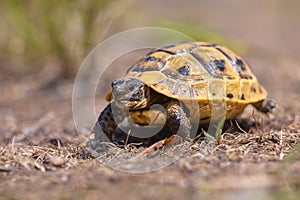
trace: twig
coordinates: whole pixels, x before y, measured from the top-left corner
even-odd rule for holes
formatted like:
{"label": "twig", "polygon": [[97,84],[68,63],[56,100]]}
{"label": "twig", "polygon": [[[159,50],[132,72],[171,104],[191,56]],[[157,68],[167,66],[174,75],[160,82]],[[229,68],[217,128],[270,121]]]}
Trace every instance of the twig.
{"label": "twig", "polygon": [[150,153],[156,151],[156,150],[161,148],[166,145],[179,140],[180,138],[180,136],[176,135],[172,135],[172,136],[163,140],[161,140],[155,143],[149,147],[147,148],[136,156],[137,157],[139,157],[147,153]]}
{"label": "twig", "polygon": [[235,121],[237,126],[239,130],[240,130],[244,133],[247,134],[247,132],[241,128],[236,120]]}
{"label": "twig", "polygon": [[125,143],[125,148],[128,143],[129,138],[131,133],[131,128],[128,132]]}
{"label": "twig", "polygon": [[283,145],[282,147],[283,141],[283,132],[281,128],[280,135],[280,141],[279,139],[280,150],[279,159],[282,160],[284,156],[283,149]]}
{"label": "twig", "polygon": [[252,117],[255,123],[255,128],[258,130],[256,131],[260,131],[258,127],[258,122],[255,116],[255,110],[253,109],[252,113]]}

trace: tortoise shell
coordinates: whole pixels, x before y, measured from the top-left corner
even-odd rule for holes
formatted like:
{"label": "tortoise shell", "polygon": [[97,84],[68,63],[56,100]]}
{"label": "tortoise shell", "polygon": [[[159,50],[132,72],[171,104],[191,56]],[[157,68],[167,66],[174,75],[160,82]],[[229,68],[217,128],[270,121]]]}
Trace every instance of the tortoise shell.
{"label": "tortoise shell", "polygon": [[188,42],[165,46],[157,49],[147,54],[127,71],[124,78],[135,78],[140,80],[157,92],[171,98],[181,100],[197,100],[201,104],[200,111],[204,122],[210,115],[209,101],[213,99],[221,99],[225,100],[227,104],[226,112],[226,118],[232,117],[243,111],[247,104],[253,104],[267,98],[267,91],[258,83],[257,79],[244,59],[225,47],[219,45],[202,42]]}
{"label": "tortoise shell", "polygon": [[257,79],[244,59],[240,57],[230,50],[222,46],[218,45],[201,42],[193,42],[191,43],[183,43],[165,46],[149,53],[127,71],[125,77],[137,78],[156,91],[169,97],[181,100],[186,99],[206,100],[210,98],[208,87],[209,82],[214,82],[221,81],[225,91],[227,100],[248,103],[256,102],[267,97],[267,91],[258,83]]}

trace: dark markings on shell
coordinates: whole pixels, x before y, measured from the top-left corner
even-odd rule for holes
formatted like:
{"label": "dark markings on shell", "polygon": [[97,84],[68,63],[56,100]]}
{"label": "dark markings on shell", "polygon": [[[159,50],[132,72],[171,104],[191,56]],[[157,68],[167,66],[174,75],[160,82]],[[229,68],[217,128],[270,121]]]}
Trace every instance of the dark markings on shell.
{"label": "dark markings on shell", "polygon": [[242,94],[241,99],[241,100],[245,100],[244,94]]}
{"label": "dark markings on shell", "polygon": [[158,49],[154,52],[162,52],[172,55],[176,55],[176,53],[166,50],[162,49]]}
{"label": "dark markings on shell", "polygon": [[204,78],[194,78],[193,80],[196,82],[203,81],[204,81]]}
{"label": "dark markings on shell", "polygon": [[179,73],[183,75],[188,76],[190,73],[190,67],[186,65],[181,67],[178,69],[178,71]]}
{"label": "dark markings on shell", "polygon": [[237,78],[234,77],[226,76],[226,79],[233,80]]}
{"label": "dark markings on shell", "polygon": [[206,47],[216,47],[218,45],[216,44],[203,44],[199,46]]}
{"label": "dark markings on shell", "polygon": [[242,60],[237,58],[236,63],[244,72],[246,69],[244,63]]}
{"label": "dark markings on shell", "polygon": [[254,78],[249,74],[240,74],[240,77],[243,79],[248,79],[252,80]]}
{"label": "dark markings on shell", "polygon": [[210,75],[210,76],[214,77],[219,78],[222,78],[218,76],[218,77],[217,76],[211,65],[207,63],[198,55],[192,52],[190,54],[203,66]]}
{"label": "dark markings on shell", "polygon": [[250,87],[251,92],[257,93],[256,92],[256,88],[253,86]]}
{"label": "dark markings on shell", "polygon": [[135,66],[129,71],[136,72],[144,72],[145,70],[144,66],[138,65],[136,66]]}
{"label": "dark markings on shell", "polygon": [[232,99],[234,97],[232,93],[228,93],[227,96],[227,98]]}
{"label": "dark markings on shell", "polygon": [[217,69],[223,72],[225,69],[225,60],[221,60],[223,59],[219,60],[215,60],[211,63],[213,63],[214,66],[215,64],[216,69]]}
{"label": "dark markings on shell", "polygon": [[150,57],[146,57],[145,62],[154,62],[158,60],[159,59],[153,56],[148,56]]}
{"label": "dark markings on shell", "polygon": [[241,75],[241,73],[239,69],[236,65],[236,64],[230,56],[221,49],[217,47],[215,48],[224,55],[228,60],[232,66],[235,71],[240,75]]}

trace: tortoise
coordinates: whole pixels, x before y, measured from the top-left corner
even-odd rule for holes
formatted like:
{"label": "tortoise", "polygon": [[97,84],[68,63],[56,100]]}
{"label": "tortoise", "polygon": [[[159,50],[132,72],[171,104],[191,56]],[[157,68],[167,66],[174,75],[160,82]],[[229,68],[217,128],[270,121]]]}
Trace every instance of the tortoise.
{"label": "tortoise", "polygon": [[[177,133],[180,126],[182,132],[189,133],[193,124],[207,124],[211,121],[212,101],[216,99],[220,100],[226,103],[226,119],[230,119],[241,113],[248,104],[252,104],[258,111],[265,113],[271,112],[276,105],[274,100],[267,98],[267,93],[263,86],[260,85],[257,79],[244,59],[237,55],[232,51],[220,45],[203,42],[185,42],[181,43],[164,46],[148,53],[135,64],[129,68],[122,78],[112,82],[112,89],[106,97],[109,103],[100,114],[96,124],[105,134],[109,140],[119,143],[130,142],[141,142],[146,146]],[[161,125],[162,127],[156,134],[148,137],[141,136],[146,133],[151,124],[152,128]],[[141,128],[140,137],[132,136],[132,132],[129,131],[135,128]],[[197,109],[192,109],[187,102],[195,102],[200,107]],[[195,110],[200,117],[195,119]],[[153,108],[152,105],[161,105],[157,107]],[[127,115],[121,112],[125,110]],[[134,122],[130,124],[129,119]]]}

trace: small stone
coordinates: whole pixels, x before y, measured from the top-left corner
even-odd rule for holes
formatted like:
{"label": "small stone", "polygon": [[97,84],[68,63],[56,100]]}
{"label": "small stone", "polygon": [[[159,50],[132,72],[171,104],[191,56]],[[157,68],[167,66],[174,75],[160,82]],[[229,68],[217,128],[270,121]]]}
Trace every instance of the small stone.
{"label": "small stone", "polygon": [[65,159],[63,157],[53,156],[55,157],[51,157],[49,160],[50,164],[51,164],[56,167],[59,167],[65,164]]}

